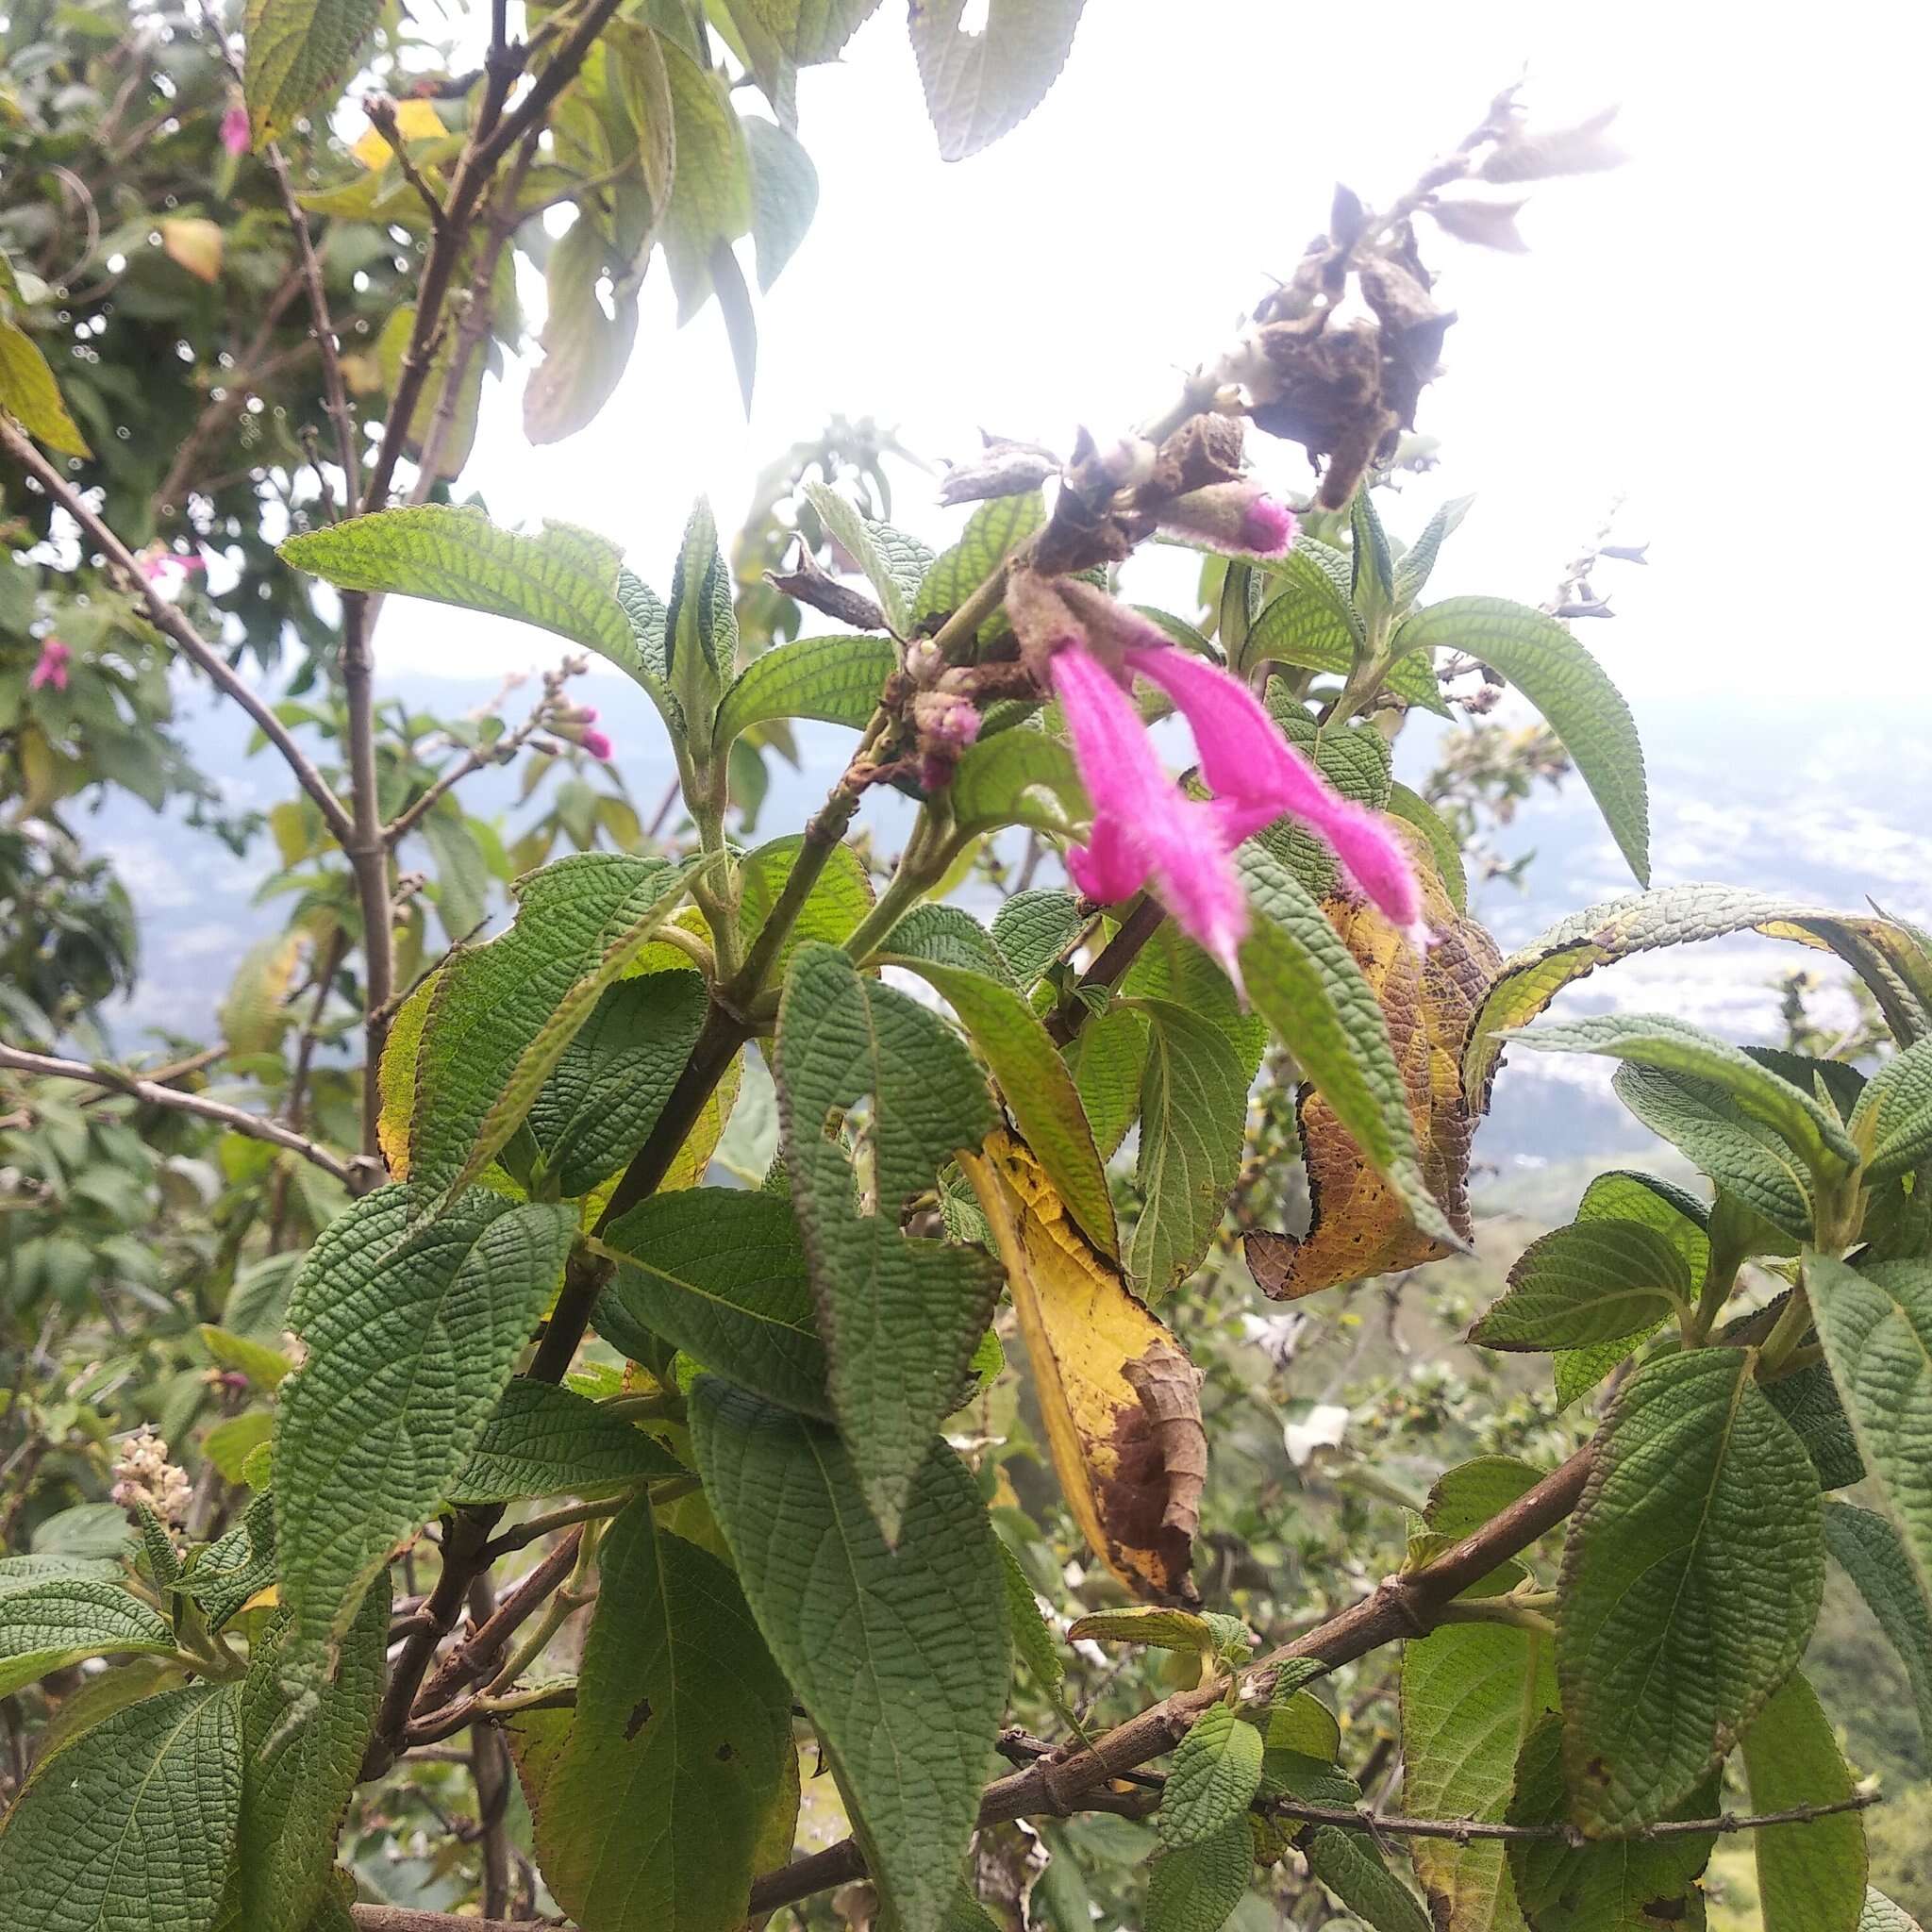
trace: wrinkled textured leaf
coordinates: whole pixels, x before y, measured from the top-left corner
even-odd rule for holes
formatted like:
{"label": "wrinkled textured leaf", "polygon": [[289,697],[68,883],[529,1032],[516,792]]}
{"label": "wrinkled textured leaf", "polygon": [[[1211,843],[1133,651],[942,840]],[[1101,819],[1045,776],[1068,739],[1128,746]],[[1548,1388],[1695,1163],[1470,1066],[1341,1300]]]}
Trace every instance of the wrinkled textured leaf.
{"label": "wrinkled textured leaf", "polygon": [[1389,1869],[1365,1835],[1332,1825],[1319,1825],[1299,1841],[1314,1876],[1374,1932],[1430,1932],[1429,1922],[1412,1894]]}
{"label": "wrinkled textured leaf", "polygon": [[[1867,1857],[1862,1818],[1849,1811],[1799,1826],[1760,1828],[1753,1833],[1764,1932],[1856,1932],[1866,1894]],[[1752,1811],[1761,1813],[1841,1801],[1852,1796],[1854,1787],[1830,1724],[1804,1674],[1794,1674],[1759,1714],[1742,1739],[1741,1756]]]}
{"label": "wrinkled textured leaf", "polygon": [[894,635],[908,635],[913,601],[932,557],[917,541],[885,524],[863,516],[848,499],[824,483],[807,481],[801,491],[827,531],[847,554],[870,584]]}
{"label": "wrinkled textured leaf", "polygon": [[1885,1262],[1856,1272],[1827,1256],[1810,1255],[1805,1263],[1814,1322],[1866,1466],[1886,1497],[1926,1600],[1932,1604],[1932,1261]]}
{"label": "wrinkled textured leaf", "polygon": [[584,1650],[577,1714],[548,1779],[539,1821],[538,1852],[546,1881],[561,1905],[581,1924],[621,1932],[710,1932],[743,1920],[759,1827],[780,1790],[782,1754],[790,1750],[790,1690],[764,1649],[732,1573],[715,1556],[658,1527],[649,1503],[640,1498],[613,1521],[599,1549],[599,1598]]}
{"label": "wrinkled textured leaf", "polygon": [[382,17],[381,0],[249,0],[245,14],[244,92],[256,147],[287,135],[304,113],[341,87],[353,73],[361,46]]}
{"label": "wrinkled textured leaf", "polygon": [[1150,1866],[1144,1924],[1147,1932],[1215,1932],[1230,1916],[1247,1890],[1253,1868],[1252,1840],[1248,1822],[1241,1817],[1208,1839],[1164,1851]]}
{"label": "wrinkled textured leaf", "polygon": [[978,975],[1008,991],[1017,991],[1012,970],[992,935],[960,907],[929,902],[913,908],[892,929],[887,944],[891,955],[911,965],[928,965]]}
{"label": "wrinkled textured leaf", "polygon": [[966,0],[917,0],[908,16],[908,27],[932,125],[944,160],[960,161],[989,145],[1029,115],[1045,96],[1068,56],[1085,0],[991,0],[981,31],[960,30]]}
{"label": "wrinkled textured leaf", "polygon": [[1241,1821],[1260,1784],[1264,1739],[1258,1727],[1239,1719],[1232,1706],[1219,1702],[1208,1708],[1186,1733],[1176,1748],[1156,1822],[1162,1845],[1171,1849],[1210,1839],[1232,1822]]}
{"label": "wrinkled textured leaf", "polygon": [[768,1194],[703,1188],[650,1197],[603,1232],[602,1245],[625,1260],[606,1293],[634,1321],[666,1339],[714,1373],[785,1407],[830,1420],[825,1354],[817,1332],[804,1241],[788,1200]]}
{"label": "wrinkled textured leaf", "polygon": [[[848,845],[836,847],[807,897],[773,964],[773,979],[783,980],[797,951],[813,941],[840,944],[854,931],[873,905],[873,886],[865,866]],[[803,836],[791,833],[759,847],[741,860],[739,881],[740,934],[748,947],[776,903],[803,848]]]}
{"label": "wrinkled textured leaf", "polygon": [[1072,835],[1078,824],[1091,818],[1091,809],[1069,747],[1029,722],[981,739],[967,750],[956,770],[948,794],[960,833],[973,833],[1018,823],[1056,834]]}
{"label": "wrinkled textured leaf", "polygon": [[495,1503],[563,1495],[594,1497],[619,1491],[648,1479],[683,1474],[675,1460],[647,1435],[596,1403],[554,1385],[519,1378],[509,1383],[466,1465],[451,1486],[446,1500],[458,1504]]}
{"label": "wrinkled textured leaf", "polygon": [[291,1320],[308,1346],[307,1359],[283,1385],[274,1441],[275,1490],[283,1600],[310,1641],[340,1637],[393,1542],[415,1530],[469,1462],[533,1328],[558,1282],[576,1220],[568,1206],[520,1206],[480,1189],[457,1198],[441,1219],[409,1232],[424,1205],[421,1190],[390,1186],[364,1197],[331,1224],[312,1249],[291,1297]]}
{"label": "wrinkled textured leaf", "polygon": [[1917,1707],[1922,1740],[1932,1744],[1932,1611],[1922,1593],[1899,1533],[1890,1521],[1874,1512],[1828,1499],[1824,1509],[1824,1537],[1831,1556],[1851,1578],[1907,1672]]}
{"label": "wrinkled textured leaf", "polygon": [[1564,1705],[1564,1761],[1574,1817],[1588,1829],[1611,1831],[1654,1821],[1696,1789],[1794,1667],[1809,1636],[1824,1587],[1824,1558],[1818,1479],[1800,1443],[1752,1380],[1753,1350],[1707,1347],[1647,1362],[1627,1379],[1606,1424],[1566,1546],[1559,1586],[1557,1667]]}
{"label": "wrinkled textured leaf", "polygon": [[1559,1228],[1533,1242],[1509,1271],[1509,1290],[1471,1327],[1469,1341],[1498,1349],[1531,1350],[1591,1346],[1641,1335],[1688,1302],[1691,1292],[1690,1271],[1678,1247],[1657,1230],[1638,1221],[1594,1219]]}
{"label": "wrinkled textured leaf", "polygon": [[1033,889],[1011,895],[994,916],[991,931],[1022,991],[1029,989],[1066,949],[1085,924],[1075,894],[1061,890]]}
{"label": "wrinkled textured leaf", "polygon": [[188,1686],[144,1699],[110,1715],[59,1754],[58,1774],[32,1779],[11,1810],[0,1838],[0,1924],[44,1932],[210,1932],[217,1919],[242,1803],[242,1757],[238,1685]]}
{"label": "wrinkled textured leaf", "polygon": [[[891,1541],[902,1501],[941,1418],[952,1409],[998,1292],[998,1269],[976,1251],[906,1235],[899,1224],[908,1202],[933,1190],[939,1170],[958,1148],[978,1145],[995,1121],[986,1084],[963,1041],[941,1017],[901,993],[863,978],[842,950],[816,942],[800,947],[788,973],[778,1015],[773,1069],[778,1091],[781,1141],[829,1359],[832,1403],[874,1514]],[[859,1208],[854,1161],[832,1129],[865,1101],[866,1204]]]}
{"label": "wrinkled textured leaf", "polygon": [[773,1407],[709,1376],[691,1391],[692,1434],[710,1501],[731,1547],[753,1614],[780,1667],[810,1714],[841,1784],[857,1805],[856,1824],[885,1904],[908,1932],[938,1932],[963,1864],[1009,1677],[1004,1594],[992,1533],[970,1475],[945,1445],[932,1441],[907,1491],[894,1547],[881,1538],[850,1456],[831,1430]]}
{"label": "wrinkled textured leaf", "polygon": [[128,1654],[172,1654],[175,1646],[168,1624],[144,1603],[115,1583],[55,1575],[0,1597],[0,1695],[5,1695],[52,1672],[94,1657]]}
{"label": "wrinkled textured leaf", "polygon": [[986,1142],[985,1160],[968,1165],[1003,1258],[1059,1483],[1089,1546],[1133,1595],[1158,1601],[1194,1600],[1189,1574],[1207,1462],[1196,1372],[1168,1329],[1129,1292],[1118,1273],[1081,1237],[1035,1158],[1023,1143],[997,1133]]}
{"label": "wrinkled textured leaf", "polygon": [[[918,587],[910,613],[915,625],[926,619],[942,619],[962,605],[1020,544],[1045,522],[1044,501],[1038,490],[994,498],[974,507],[958,541],[935,558]],[[984,636],[999,620],[991,618],[979,629]]]}
{"label": "wrinkled textured leaf", "polygon": [[895,666],[896,655],[891,641],[858,634],[803,639],[778,644],[755,659],[728,689],[717,713],[713,754],[720,754],[741,731],[774,718],[808,718],[858,727],[866,724],[877,704],[884,681]]}
{"label": "wrinkled textured leaf", "polygon": [[1874,1186],[1917,1170],[1932,1153],[1932,1040],[1917,1041],[1884,1063],[1864,1089],[1848,1125],[1853,1139],[1869,1150],[1865,1162],[1866,1185]]}

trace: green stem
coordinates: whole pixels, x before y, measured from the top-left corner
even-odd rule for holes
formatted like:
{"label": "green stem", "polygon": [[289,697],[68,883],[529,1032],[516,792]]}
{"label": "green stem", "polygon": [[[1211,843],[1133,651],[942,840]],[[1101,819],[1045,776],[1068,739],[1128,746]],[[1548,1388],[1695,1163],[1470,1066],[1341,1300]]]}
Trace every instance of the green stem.
{"label": "green stem", "polygon": [[844,941],[844,949],[857,963],[864,964],[881,947],[902,917],[942,876],[951,861],[952,847],[943,833],[942,815],[930,805],[923,806],[891,878],[869,912]]}
{"label": "green stem", "polygon": [[1760,1350],[1761,1373],[1774,1377],[1788,1358],[1802,1343],[1811,1325],[1808,1299],[1804,1287],[1795,1287]]}

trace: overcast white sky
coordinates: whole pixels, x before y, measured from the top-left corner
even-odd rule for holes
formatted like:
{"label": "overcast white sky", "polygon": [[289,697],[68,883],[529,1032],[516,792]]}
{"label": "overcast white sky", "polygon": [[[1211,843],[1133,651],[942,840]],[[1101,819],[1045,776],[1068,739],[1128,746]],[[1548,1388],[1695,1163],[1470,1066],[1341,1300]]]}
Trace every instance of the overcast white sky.
{"label": "overcast white sky", "polygon": [[[1533,253],[1502,257],[1426,236],[1458,324],[1420,427],[1442,439],[1442,468],[1416,490],[1413,527],[1441,495],[1477,491],[1478,508],[1445,560],[1439,590],[1482,589],[1535,601],[1620,492],[1619,537],[1653,542],[1651,568],[1604,574],[1622,617],[1586,633],[1628,694],[1828,682],[1834,693],[1923,676],[1924,626],[1914,611],[1858,619],[1843,600],[1882,581],[1874,558],[1909,556],[1929,507],[1919,454],[1927,397],[1917,317],[1926,32],[1919,8],[1697,5],[1386,4],[1341,15],[1256,0],[1091,0],[1064,75],[1036,115],[994,148],[960,165],[937,160],[896,0],[888,0],[836,65],[802,77],[801,133],[822,175],[821,211],[805,245],[762,308],[756,408],[745,424],[715,308],[675,332],[665,280],[654,274],[636,355],[619,394],[589,432],[533,451],[519,429],[520,368],[491,389],[472,481],[502,520],[560,515],[608,532],[661,591],[688,502],[702,489],[730,526],[761,463],[834,411],[873,414],[929,456],[965,453],[980,423],[1064,447],[1075,424],[1124,428],[1167,397],[1178,370],[1220,344],[1271,273],[1288,274],[1340,177],[1373,201],[1389,198],[1477,118],[1492,91],[1527,65],[1526,102],[1550,122],[1621,101],[1620,137],[1636,159],[1618,174],[1539,184],[1521,223]],[[381,642],[387,668],[472,672],[532,659],[530,636],[417,605],[392,608]],[[938,540],[954,525],[913,476],[895,513]],[[1285,485],[1307,481],[1299,450],[1255,437],[1255,455]]]}

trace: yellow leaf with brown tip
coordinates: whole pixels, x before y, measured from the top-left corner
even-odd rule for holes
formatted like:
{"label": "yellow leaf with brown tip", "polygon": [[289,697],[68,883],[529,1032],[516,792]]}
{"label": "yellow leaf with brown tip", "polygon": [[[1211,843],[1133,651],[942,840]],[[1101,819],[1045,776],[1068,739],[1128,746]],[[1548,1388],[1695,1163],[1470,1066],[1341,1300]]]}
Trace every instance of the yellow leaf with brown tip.
{"label": "yellow leaf with brown tip", "polygon": [[[1424,1179],[1459,1235],[1471,1235],[1466,1179],[1474,1120],[1460,1081],[1460,1054],[1472,1019],[1500,967],[1500,955],[1481,925],[1457,912],[1418,839],[1417,874],[1424,887],[1424,917],[1437,937],[1424,958],[1370,904],[1352,898],[1330,899],[1324,907],[1378,997],[1407,1092]],[[1302,1240],[1260,1229],[1246,1236],[1243,1248],[1255,1280],[1272,1299],[1289,1299],[1444,1257],[1451,1249],[1417,1229],[1400,1202],[1361,1154],[1319,1091],[1304,1087],[1297,1112],[1312,1209],[1308,1232]]]}
{"label": "yellow leaf with brown tip", "polygon": [[211,284],[220,277],[224,250],[224,233],[218,223],[203,218],[185,217],[161,220],[158,225],[165,254],[181,267],[203,281]]}
{"label": "yellow leaf with brown tip", "polygon": [[1198,1374],[1172,1333],[1127,1288],[1118,1269],[1082,1236],[1025,1143],[997,1131],[979,1153],[959,1156],[979,1197],[1008,1276],[1057,1473],[1082,1533],[1094,1553],[1135,1597],[1167,1602],[1197,1600],[1189,1573],[1206,1472],[1206,1438],[1201,1420]]}

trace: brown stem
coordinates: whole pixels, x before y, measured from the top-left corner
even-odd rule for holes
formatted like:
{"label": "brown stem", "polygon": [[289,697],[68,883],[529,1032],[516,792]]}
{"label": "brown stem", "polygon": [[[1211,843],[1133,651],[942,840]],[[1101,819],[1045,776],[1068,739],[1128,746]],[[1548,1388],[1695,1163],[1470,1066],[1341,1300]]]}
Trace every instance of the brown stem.
{"label": "brown stem", "polygon": [[440,233],[447,219],[442,204],[408,152],[408,142],[398,127],[395,102],[384,94],[372,94],[364,98],[362,106],[369,119],[389,143],[394,160],[407,184],[413,189],[428,213],[433,232]]}
{"label": "brown stem", "polygon": [[353,830],[346,808],[270,707],[196,630],[184,614],[144,581],[135,557],[94,511],[69,479],[57,470],[11,420],[0,414],[0,449],[4,449],[76,524],[151,621],[220,689],[238,703],[290,766],[298,782],[315,802],[333,836],[346,843]]}
{"label": "brown stem", "polygon": [[[481,1850],[482,1884],[481,1910],[485,1919],[501,1915],[508,1909],[510,1872],[508,1836],[505,1828],[509,1773],[506,1745],[495,1729],[486,1724],[474,1727],[471,1739],[472,1774],[477,1801],[477,1830]],[[472,1612],[480,1625],[487,1623],[495,1606],[487,1574],[474,1580],[470,1593]]]}
{"label": "brown stem", "polygon": [[363,592],[342,593],[344,629],[342,670],[354,819],[349,837],[341,841],[355,878],[363,928],[365,1031],[362,1123],[364,1154],[379,1157],[379,1064],[393,988],[393,935],[388,845],[384,840],[377,787],[372,653],[370,645],[368,599]]}
{"label": "brown stem", "polygon": [[1132,908],[1093,963],[1082,976],[1076,991],[1062,1002],[1046,1020],[1046,1030],[1058,1045],[1065,1046],[1077,1034],[1091,1010],[1079,993],[1097,989],[1110,989],[1123,977],[1139,954],[1165,920],[1165,910],[1151,896],[1143,895]]}
{"label": "brown stem", "polygon": [[28,1052],[0,1043],[0,1067],[38,1076],[74,1080],[124,1094],[144,1104],[189,1113],[219,1123],[228,1129],[296,1153],[346,1185],[356,1186],[365,1173],[361,1161],[345,1161],[317,1143],[275,1122],[238,1108],[88,1063]]}
{"label": "brown stem", "polygon": [[[1254,1695],[1266,1696],[1281,1665],[1294,1659],[1314,1658],[1335,1668],[1396,1640],[1426,1634],[1441,1607],[1504,1560],[1535,1541],[1575,1508],[1588,1476],[1593,1449],[1587,1445],[1501,1513],[1424,1567],[1389,1579],[1356,1605],[1260,1659],[1246,1675]],[[978,1817],[982,1826],[1030,1815],[1059,1815],[1077,1805],[1080,1795],[1171,1749],[1208,1707],[1224,1695],[1224,1684],[1212,1682],[1170,1697],[1063,1757],[1043,1759],[991,1783],[983,1795]],[[866,1868],[856,1842],[851,1839],[758,1879],[750,1897],[754,1916],[861,1874]]]}

